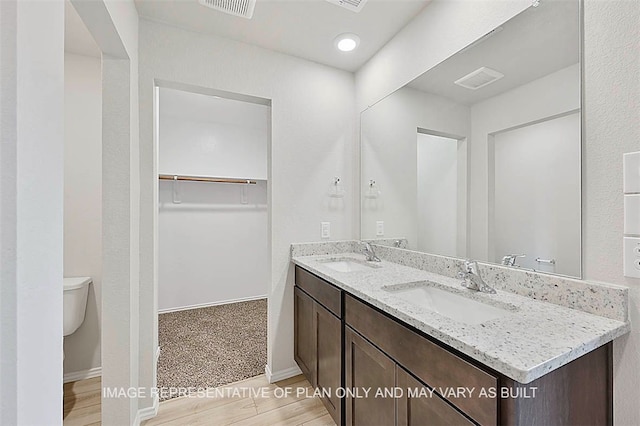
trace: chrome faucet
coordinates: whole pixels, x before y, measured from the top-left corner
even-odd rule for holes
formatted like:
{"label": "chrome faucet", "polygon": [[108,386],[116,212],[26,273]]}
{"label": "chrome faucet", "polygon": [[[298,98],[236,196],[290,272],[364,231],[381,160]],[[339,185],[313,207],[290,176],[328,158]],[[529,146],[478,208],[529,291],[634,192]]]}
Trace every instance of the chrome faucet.
{"label": "chrome faucet", "polygon": [[362,242],[364,246],[362,251],[365,256],[366,260],[366,261],[381,262],[381,261],[376,255],[370,243],[366,242]]}
{"label": "chrome faucet", "polygon": [[477,261],[473,260],[466,260],[464,264],[464,269],[458,273],[458,277],[463,280],[461,285],[469,289],[477,291],[491,294],[495,294],[497,291],[485,283],[481,276],[479,272],[478,265]]}
{"label": "chrome faucet", "polygon": [[394,241],[393,246],[397,248],[406,248],[407,244],[407,240],[405,239],[398,239]]}
{"label": "chrome faucet", "polygon": [[517,258],[526,257],[526,255],[524,254],[517,255],[513,254],[509,254],[511,255],[507,255],[502,258],[502,265],[519,267],[520,266],[516,264]]}

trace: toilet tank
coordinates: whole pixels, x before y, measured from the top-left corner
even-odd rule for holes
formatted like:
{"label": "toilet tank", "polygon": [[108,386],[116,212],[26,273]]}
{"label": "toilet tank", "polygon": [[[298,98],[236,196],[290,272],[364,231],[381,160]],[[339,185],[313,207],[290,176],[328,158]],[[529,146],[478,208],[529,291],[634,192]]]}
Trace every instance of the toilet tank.
{"label": "toilet tank", "polygon": [[77,330],[84,320],[85,316],[88,294],[89,285],[93,280],[89,277],[65,277],[63,280],[63,287],[64,291],[63,300],[63,335],[66,336],[71,334]]}

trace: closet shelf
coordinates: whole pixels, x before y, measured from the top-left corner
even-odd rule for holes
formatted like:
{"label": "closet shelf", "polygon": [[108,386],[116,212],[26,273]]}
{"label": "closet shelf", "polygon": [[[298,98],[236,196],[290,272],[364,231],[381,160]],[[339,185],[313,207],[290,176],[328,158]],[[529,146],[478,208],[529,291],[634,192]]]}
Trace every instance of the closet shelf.
{"label": "closet shelf", "polygon": [[161,180],[180,181],[187,181],[208,182],[221,183],[244,184],[257,184],[256,180],[249,179],[227,178],[200,176],[173,175],[166,174],[159,174],[158,178]]}

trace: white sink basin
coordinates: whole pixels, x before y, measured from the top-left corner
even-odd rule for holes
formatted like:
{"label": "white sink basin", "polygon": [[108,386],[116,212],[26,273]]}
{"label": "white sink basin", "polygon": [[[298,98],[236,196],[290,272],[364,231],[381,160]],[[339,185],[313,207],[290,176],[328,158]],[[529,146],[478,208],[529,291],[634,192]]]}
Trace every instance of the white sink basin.
{"label": "white sink basin", "polygon": [[511,313],[511,310],[505,309],[495,306],[486,304],[446,290],[435,287],[431,284],[426,282],[417,285],[413,284],[409,286],[405,285],[401,285],[391,286],[384,289],[399,298],[416,306],[424,308],[463,323],[475,325],[499,318]]}
{"label": "white sink basin", "polygon": [[349,258],[338,258],[336,259],[331,259],[320,262],[325,266],[329,268],[338,272],[345,272],[364,271],[373,269],[381,267],[377,265],[367,263],[367,262]]}

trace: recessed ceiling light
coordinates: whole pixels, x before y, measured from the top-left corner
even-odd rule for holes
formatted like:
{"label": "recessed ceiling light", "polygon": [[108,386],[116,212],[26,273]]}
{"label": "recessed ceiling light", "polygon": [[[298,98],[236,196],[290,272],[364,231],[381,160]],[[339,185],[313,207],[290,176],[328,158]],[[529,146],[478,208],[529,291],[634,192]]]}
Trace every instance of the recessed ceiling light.
{"label": "recessed ceiling light", "polygon": [[360,42],[360,38],[356,34],[350,33],[345,33],[340,35],[335,38],[334,43],[337,49],[344,52],[348,52],[353,50],[358,47]]}

